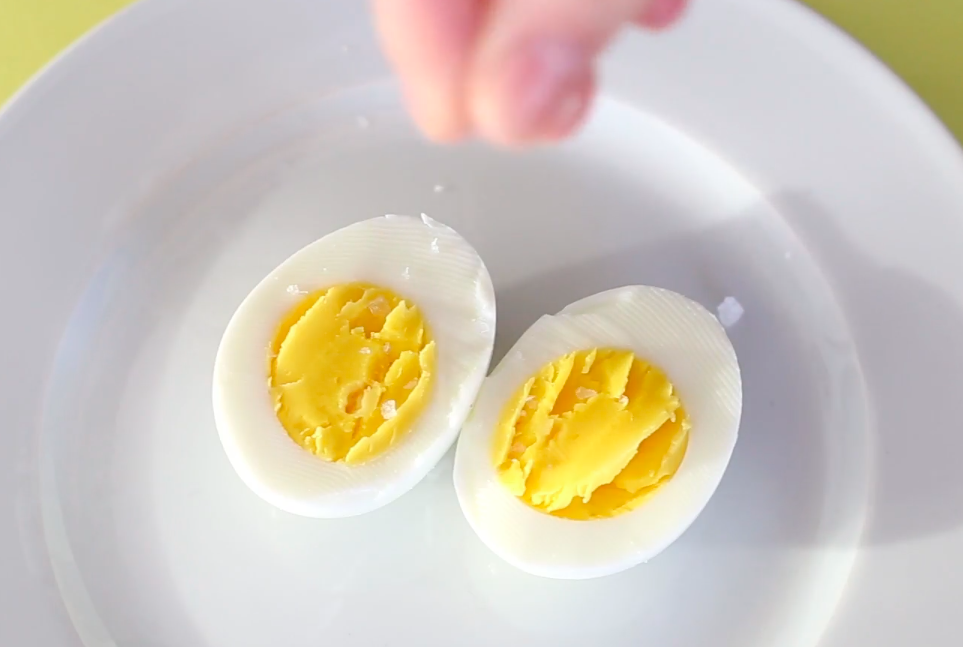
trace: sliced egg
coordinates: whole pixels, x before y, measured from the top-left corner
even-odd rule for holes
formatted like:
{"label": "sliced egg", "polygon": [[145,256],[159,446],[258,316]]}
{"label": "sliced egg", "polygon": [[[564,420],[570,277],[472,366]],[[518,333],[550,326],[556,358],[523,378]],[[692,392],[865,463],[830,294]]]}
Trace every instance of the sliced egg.
{"label": "sliced egg", "polygon": [[484,383],[459,440],[455,460],[454,480],[459,503],[472,528],[490,549],[512,565],[531,574],[560,579],[583,579],[613,574],[649,560],[675,541],[703,510],[722,479],[736,442],[742,406],[741,376],[735,352],[718,320],[700,305],[676,293],[657,288],[636,286],[603,292],[572,304],[556,315],[543,317],[525,332]]}
{"label": "sliced egg", "polygon": [[228,458],[243,482],[260,497],[281,509],[299,515],[328,518],[358,515],[389,503],[416,485],[452,446],[489,367],[495,332],[495,300],[490,276],[476,251],[455,231],[429,218],[389,216],[355,223],[304,247],[274,270],[242,302],[226,328],[216,356],[213,383],[213,404],[217,429]]}

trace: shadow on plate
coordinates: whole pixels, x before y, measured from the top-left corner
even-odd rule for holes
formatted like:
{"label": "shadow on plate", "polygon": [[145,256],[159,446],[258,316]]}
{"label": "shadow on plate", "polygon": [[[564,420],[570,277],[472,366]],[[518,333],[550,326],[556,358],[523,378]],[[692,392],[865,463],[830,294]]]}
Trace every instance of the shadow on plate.
{"label": "shadow on plate", "polygon": [[872,503],[864,542],[883,545],[953,530],[963,524],[963,471],[960,460],[963,439],[958,430],[963,417],[963,312],[950,295],[921,279],[871,261],[834,224],[834,218],[805,195],[783,195],[776,200],[777,207],[810,249],[818,250],[819,260],[829,276],[842,277],[836,287],[859,349],[865,380],[875,408],[875,453]]}
{"label": "shadow on plate", "polygon": [[[681,542],[763,545],[821,545],[827,542],[824,514],[842,494],[848,508],[831,513],[837,522],[859,524],[861,515],[867,515],[862,544],[889,543],[951,530],[963,523],[963,472],[958,465],[963,441],[954,429],[963,417],[963,399],[957,391],[963,382],[963,313],[943,291],[907,273],[874,264],[833,225],[833,218],[803,196],[787,194],[774,197],[771,203],[803,242],[804,248],[761,255],[745,241],[758,240],[771,205],[760,205],[714,229],[693,233],[653,246],[645,244],[498,289],[499,325],[495,360],[501,358],[518,336],[542,314],[556,312],[576,298],[619,285],[641,282],[660,285],[689,295],[711,309],[727,296],[736,296],[747,313],[729,332],[744,372],[744,406],[740,437],[729,470],[708,508]],[[792,269],[808,251],[833,283],[833,290],[855,344],[873,416],[863,456],[840,455],[841,435],[864,432],[846,428],[845,418],[833,407],[860,408],[862,393],[831,393],[834,354],[845,355],[846,348],[819,347],[821,336],[838,343],[839,330],[820,331],[826,303],[814,304],[810,321],[800,320],[798,276]],[[870,465],[869,504],[856,474],[827,486],[832,464]],[[917,376],[946,375],[938,384]]]}
{"label": "shadow on plate", "polygon": [[[727,296],[735,296],[746,310],[743,318],[728,331],[740,360],[744,385],[744,408],[739,440],[727,474],[708,508],[680,543],[765,546],[817,544],[824,520],[824,502],[829,494],[826,478],[832,451],[833,423],[837,418],[833,395],[825,393],[822,338],[839,338],[838,329],[814,336],[808,321],[799,321],[795,282],[812,281],[792,257],[798,251],[758,245],[760,240],[771,241],[772,207],[762,203],[712,229],[687,233],[653,244],[645,243],[508,286],[498,286],[499,327],[496,343],[496,361],[505,353],[516,338],[542,314],[556,312],[574,299],[615,286],[636,283],[654,284],[684,293],[712,310]],[[854,481],[835,485],[855,492],[866,486]]]}

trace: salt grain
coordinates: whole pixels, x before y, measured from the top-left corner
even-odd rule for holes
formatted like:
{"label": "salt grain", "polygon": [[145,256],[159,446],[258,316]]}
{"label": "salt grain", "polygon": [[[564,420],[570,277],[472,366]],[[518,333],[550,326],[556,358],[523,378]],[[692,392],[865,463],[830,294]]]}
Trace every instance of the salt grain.
{"label": "salt grain", "polygon": [[629,398],[627,396],[624,395],[619,398],[620,405],[621,403],[622,407],[627,406],[629,402]]}
{"label": "salt grain", "polygon": [[439,253],[440,249],[438,239],[437,237],[432,240],[432,241],[430,245],[431,251],[434,253]]}
{"label": "salt grain", "polygon": [[736,324],[741,319],[745,312],[743,306],[733,297],[726,297],[717,308],[717,318],[723,327],[728,328]]}
{"label": "salt grain", "polygon": [[371,353],[371,349],[369,347],[365,346],[366,347],[363,347],[358,351],[362,354],[367,355]]}
{"label": "salt grain", "polygon": [[585,400],[593,397],[597,395],[597,393],[595,390],[583,387],[578,387],[575,392],[576,397],[581,400]]}
{"label": "salt grain", "polygon": [[383,347],[385,353],[390,353],[391,351],[391,347],[390,343],[385,343]]}
{"label": "salt grain", "polygon": [[386,400],[381,406],[381,412],[382,416],[385,420],[389,420],[396,416],[397,412],[396,404],[394,400]]}
{"label": "salt grain", "polygon": [[387,300],[382,296],[377,296],[368,306],[369,311],[376,315],[387,315],[390,311],[390,306]]}
{"label": "salt grain", "polygon": [[410,390],[417,386],[418,380],[414,379],[405,384],[403,388],[406,390]]}

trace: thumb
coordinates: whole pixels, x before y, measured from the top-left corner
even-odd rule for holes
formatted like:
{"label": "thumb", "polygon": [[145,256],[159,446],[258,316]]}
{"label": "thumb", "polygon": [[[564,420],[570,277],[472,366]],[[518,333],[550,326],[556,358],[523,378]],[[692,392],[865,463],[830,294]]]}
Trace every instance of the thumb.
{"label": "thumb", "polygon": [[684,0],[495,0],[479,38],[471,67],[467,94],[469,114],[477,131],[493,141],[509,145],[564,137],[579,124],[587,111],[595,89],[594,59],[623,25],[634,22],[661,27],[672,21],[673,14],[678,15],[685,4]]}

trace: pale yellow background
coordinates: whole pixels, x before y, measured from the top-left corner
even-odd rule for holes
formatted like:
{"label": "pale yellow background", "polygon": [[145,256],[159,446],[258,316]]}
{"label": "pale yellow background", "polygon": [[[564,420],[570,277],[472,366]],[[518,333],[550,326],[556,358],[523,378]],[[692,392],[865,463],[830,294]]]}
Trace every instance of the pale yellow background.
{"label": "pale yellow background", "polygon": [[[963,0],[804,0],[811,6],[822,12],[865,43],[917,90],[962,141],[963,139]],[[84,31],[132,0],[0,0],[0,104],[42,65]]]}

